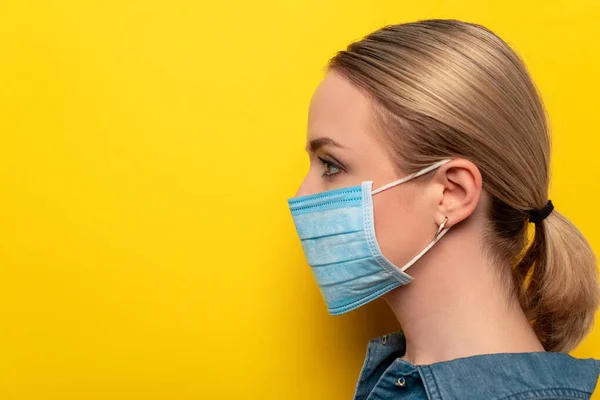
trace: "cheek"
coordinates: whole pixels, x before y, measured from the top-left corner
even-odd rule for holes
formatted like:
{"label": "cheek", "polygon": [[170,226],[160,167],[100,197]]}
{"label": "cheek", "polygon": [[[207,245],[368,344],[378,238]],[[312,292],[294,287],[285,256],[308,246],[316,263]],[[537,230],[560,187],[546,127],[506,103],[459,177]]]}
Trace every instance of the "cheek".
{"label": "cheek", "polygon": [[421,202],[414,198],[410,199],[400,199],[390,193],[386,196],[374,196],[373,200],[374,204],[375,234],[381,250],[386,258],[400,268],[413,258],[427,246],[433,237],[430,224],[430,216]]}

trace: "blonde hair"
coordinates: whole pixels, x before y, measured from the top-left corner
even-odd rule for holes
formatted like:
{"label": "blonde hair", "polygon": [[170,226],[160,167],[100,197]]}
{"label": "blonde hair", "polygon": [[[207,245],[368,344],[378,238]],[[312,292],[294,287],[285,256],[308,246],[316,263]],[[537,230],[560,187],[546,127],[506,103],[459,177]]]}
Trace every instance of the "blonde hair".
{"label": "blonde hair", "polygon": [[595,256],[586,240],[569,221],[555,210],[544,220],[536,225],[532,240],[528,236],[528,211],[543,208],[548,200],[550,140],[543,104],[522,61],[503,40],[483,26],[454,20],[427,20],[418,22],[386,26],[349,45],[346,50],[338,52],[329,62],[328,69],[339,72],[373,99],[377,124],[399,169],[410,174],[444,158],[461,157],[472,161],[481,171],[484,189],[490,196],[489,228],[485,236],[486,250],[501,264],[513,266],[505,271],[513,276],[511,287],[546,350],[567,352],[574,348],[591,329],[600,298]]}

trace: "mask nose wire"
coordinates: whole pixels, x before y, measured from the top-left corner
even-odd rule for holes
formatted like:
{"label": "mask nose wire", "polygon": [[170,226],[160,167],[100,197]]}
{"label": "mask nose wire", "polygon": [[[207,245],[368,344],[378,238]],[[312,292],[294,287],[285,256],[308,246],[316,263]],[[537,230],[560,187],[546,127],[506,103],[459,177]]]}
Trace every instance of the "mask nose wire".
{"label": "mask nose wire", "polygon": [[374,195],[388,189],[401,184],[430,172],[438,168],[442,165],[450,161],[450,159],[447,159],[440,161],[429,166],[415,173],[406,176],[402,178],[389,183],[376,189],[371,192],[373,196]]}

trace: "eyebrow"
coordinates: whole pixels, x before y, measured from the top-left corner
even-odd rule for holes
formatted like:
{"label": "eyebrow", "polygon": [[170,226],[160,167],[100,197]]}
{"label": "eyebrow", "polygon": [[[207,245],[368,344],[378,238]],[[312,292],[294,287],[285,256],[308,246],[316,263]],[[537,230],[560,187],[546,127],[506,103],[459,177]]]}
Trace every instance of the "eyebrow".
{"label": "eyebrow", "polygon": [[329,145],[340,148],[347,148],[334,140],[328,137],[322,137],[320,138],[314,139],[309,142],[306,147],[306,151],[309,152],[315,152],[322,147]]}

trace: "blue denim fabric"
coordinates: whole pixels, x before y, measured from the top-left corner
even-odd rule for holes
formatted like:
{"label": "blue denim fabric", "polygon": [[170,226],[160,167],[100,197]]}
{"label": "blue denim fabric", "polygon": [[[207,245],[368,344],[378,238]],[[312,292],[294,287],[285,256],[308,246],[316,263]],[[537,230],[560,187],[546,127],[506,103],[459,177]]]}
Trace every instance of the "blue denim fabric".
{"label": "blue denim fabric", "polygon": [[463,400],[580,399],[590,399],[600,375],[600,360],[591,359],[578,359],[564,353],[544,352],[488,354],[462,358],[425,365],[415,365],[399,358],[405,353],[405,338],[401,330],[369,340],[366,357],[355,389],[354,400],[390,400],[394,399],[413,400],[438,400],[459,399]]}

